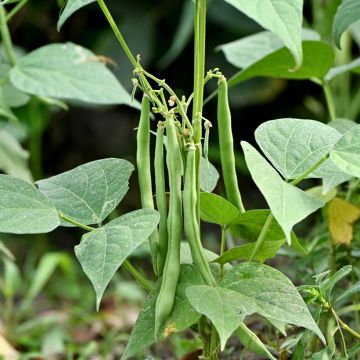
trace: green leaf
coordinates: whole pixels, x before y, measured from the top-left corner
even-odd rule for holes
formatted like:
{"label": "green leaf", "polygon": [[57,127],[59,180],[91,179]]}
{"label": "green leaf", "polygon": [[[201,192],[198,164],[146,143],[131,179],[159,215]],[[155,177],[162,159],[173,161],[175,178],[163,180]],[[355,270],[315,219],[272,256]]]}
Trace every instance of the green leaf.
{"label": "green leaf", "polygon": [[262,0],[261,2],[257,1],[237,0],[224,0],[227,2],[261,25],[261,26],[277,35],[284,43],[286,47],[290,50],[293,55],[298,66],[302,63],[301,33],[302,25],[303,0],[294,0],[290,2],[286,0]]}
{"label": "green leaf", "polygon": [[215,188],[220,177],[218,172],[216,168],[209,161],[202,157],[200,164],[200,189],[203,191],[211,193]]}
{"label": "green leaf", "polygon": [[345,132],[335,145],[330,155],[331,159],[340,170],[350,175],[360,178],[360,125],[357,126]]}
{"label": "green leaf", "polygon": [[321,293],[328,299],[334,286],[342,279],[352,272],[352,265],[347,265],[345,266],[344,266],[333,274],[325,279],[325,280],[321,281],[320,286]]}
{"label": "green leaf", "polygon": [[240,326],[235,332],[234,335],[238,337],[240,341],[247,350],[253,352],[271,360],[275,360],[275,359],[255,333],[252,331],[243,323]]}
{"label": "green leaf", "polygon": [[275,218],[283,230],[289,244],[291,244],[291,231],[293,226],[324,205],[325,204],[316,198],[289,184],[282,180],[280,176],[260,154],[256,149],[246,142],[242,142],[242,146],[244,151],[247,165],[254,181],[265,198]]}
{"label": "green leaf", "polygon": [[352,296],[352,295],[356,294],[360,292],[360,281],[359,281],[353,285],[348,289],[343,292],[336,300],[336,302],[341,301]]}
{"label": "green leaf", "polygon": [[[245,244],[240,246],[234,247],[227,251],[222,255],[215,260],[217,263],[224,264],[232,261],[241,260],[249,260],[251,257],[254,249],[256,245],[254,242],[249,244]],[[281,246],[287,241],[284,237],[283,239],[279,240],[268,241],[264,241],[259,248],[256,253],[256,255],[253,260],[256,260],[262,262],[266,260],[274,257]]]}
{"label": "green leaf", "polygon": [[[181,242],[180,249],[180,263],[183,264],[189,264],[189,265],[193,264],[193,261],[190,247],[188,242]],[[215,253],[207,249],[203,249],[207,260],[210,262],[214,260],[219,256]]]}
{"label": "green leaf", "polygon": [[337,194],[337,190],[335,189],[333,189],[326,193],[324,193],[323,188],[322,186],[315,186],[305,191],[308,193],[318,198],[325,203],[327,203],[331,201]]}
{"label": "green leaf", "polygon": [[97,0],[67,0],[66,4],[62,10],[57,24],[57,29],[59,32],[61,28],[68,18],[74,13],[81,8],[96,1]]}
{"label": "green leaf", "polygon": [[325,77],[325,81],[330,81],[339,76],[348,72],[353,71],[353,72],[360,73],[360,58],[357,59],[347,64],[340,66],[331,68]]}
{"label": "green leaf", "polygon": [[[284,44],[278,36],[268,31],[263,31],[219,46],[215,49],[223,51],[227,61],[236,67],[243,69],[248,68],[255,63],[272,53],[284,47]],[[302,40],[309,40],[320,41],[320,35],[314,31],[307,29],[302,29]]]}
{"label": "green leaf", "polygon": [[2,87],[0,87],[0,116],[8,119],[13,122],[17,122],[18,120],[17,118],[10,108],[8,103],[6,101],[4,92]]}
{"label": "green leaf", "polygon": [[337,186],[345,182],[350,180],[352,178],[350,175],[339,170],[337,166],[332,162],[332,164],[331,168],[329,168],[328,174],[323,174],[323,191],[322,189],[323,194],[329,193],[329,192]]}
{"label": "green leaf", "polygon": [[125,215],[112,221],[104,226],[83,235],[80,245],[75,246],[75,253],[85,273],[93,284],[96,295],[96,306],[98,311],[102,296],[108,284],[115,273],[128,256],[140,245],[146,241],[157,225],[160,217],[156,211],[149,209],[143,209]]}
{"label": "green leaf", "polygon": [[4,130],[0,130],[0,169],[6,173],[12,175],[28,182],[32,182],[32,177],[27,164],[28,163],[29,153],[23,149],[15,137],[14,137],[8,132]]}
{"label": "green leaf", "polygon": [[233,221],[239,216],[239,212],[237,208],[225,199],[215,194],[202,192],[200,195],[200,216],[203,221],[213,223],[224,226],[229,224]]}
{"label": "green leaf", "polygon": [[[287,180],[298,178],[325,156],[329,153],[341,136],[339,132],[333,128],[321,123],[317,121],[300,119],[285,118],[265,122],[258,127],[255,132],[256,141],[266,156],[272,164]],[[322,177],[324,172],[328,171],[331,162],[327,161],[307,177]],[[330,168],[334,171],[334,165]]]}
{"label": "green leaf", "polygon": [[343,118],[339,118],[335,120],[334,120],[327,124],[327,125],[332,127],[337,130],[340,134],[343,134],[349,130],[357,126],[358,124],[352,120],[347,119]]}
{"label": "green leaf", "polygon": [[213,287],[205,285],[198,285],[194,286],[191,286],[186,289],[186,295],[190,303],[196,311],[210,319],[214,325],[219,335],[221,343],[221,350],[224,350],[227,340],[240,325],[244,319],[246,315],[249,315],[255,311],[255,308],[242,305],[241,301],[242,297],[235,291],[219,287]]}
{"label": "green leaf", "polygon": [[269,77],[289,79],[299,80],[317,78],[324,78],[332,65],[334,60],[334,52],[332,48],[323,42],[315,41],[306,41],[302,42],[304,55],[302,64],[298,69],[294,70],[294,61],[289,51],[285,47],[272,53],[261,59],[255,63],[232,76],[228,82],[229,86],[233,86],[246,80],[256,77]]}
{"label": "green leaf", "polygon": [[46,233],[51,231],[60,225],[58,213],[50,201],[41,194],[36,187],[22,180],[9,175],[0,175],[0,232],[19,234],[29,234]]}
{"label": "green leaf", "polygon": [[78,45],[71,43],[64,43],[62,44],[50,44],[37,49],[21,58],[10,72],[10,79],[13,86],[25,92],[38,96],[78,100],[90,103],[99,104],[124,104],[131,105],[131,97],[104,64],[99,61],[95,54],[88,50]]}
{"label": "green leaf", "polygon": [[[44,180],[38,181],[37,184],[41,192],[54,204],[56,208],[67,216],[85,225],[100,223],[115,209],[127,192],[129,187],[129,178],[134,169],[133,165],[126,160],[111,158],[86,163],[71,170]],[[69,226],[69,224],[61,223],[65,226]]]}
{"label": "green leaf", "polygon": [[340,40],[342,35],[348,28],[351,25],[360,19],[360,8],[358,0],[342,0],[341,4],[338,8],[334,19],[333,28],[333,34],[337,47],[340,48]]}
{"label": "green leaf", "polygon": [[312,331],[319,336],[325,344],[325,339],[317,325],[313,319],[305,303],[296,288],[287,277],[277,270],[266,265],[254,263],[243,263],[234,267],[226,273],[220,286],[238,292],[243,306],[252,308],[255,307],[255,312],[264,317],[274,319],[289,324],[306,328]]}
{"label": "green leaf", "polygon": [[[172,333],[176,333],[188,328],[199,320],[200,316],[191,306],[185,294],[185,290],[192,285],[203,285],[204,281],[196,267],[189,265],[181,265],[180,275],[177,287],[173,308],[168,320],[166,321],[160,334],[160,340],[168,336]],[[155,313],[156,300],[160,289],[161,282],[158,281],[155,289],[149,296],[144,304],[133,329],[130,339],[124,352],[121,359],[126,360],[137,352],[147,347],[156,342],[154,335]]]}

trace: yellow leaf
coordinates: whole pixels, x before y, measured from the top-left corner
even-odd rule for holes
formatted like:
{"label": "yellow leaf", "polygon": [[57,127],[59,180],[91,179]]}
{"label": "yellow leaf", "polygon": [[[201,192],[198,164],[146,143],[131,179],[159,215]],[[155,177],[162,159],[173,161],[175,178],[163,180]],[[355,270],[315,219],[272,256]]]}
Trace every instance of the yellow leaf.
{"label": "yellow leaf", "polygon": [[5,360],[15,360],[19,359],[19,355],[15,349],[8,343],[4,337],[0,334],[0,357]]}
{"label": "yellow leaf", "polygon": [[330,203],[328,212],[329,228],[332,238],[335,243],[344,244],[350,244],[353,237],[353,225],[360,217],[360,209],[354,205],[340,198],[336,197]]}

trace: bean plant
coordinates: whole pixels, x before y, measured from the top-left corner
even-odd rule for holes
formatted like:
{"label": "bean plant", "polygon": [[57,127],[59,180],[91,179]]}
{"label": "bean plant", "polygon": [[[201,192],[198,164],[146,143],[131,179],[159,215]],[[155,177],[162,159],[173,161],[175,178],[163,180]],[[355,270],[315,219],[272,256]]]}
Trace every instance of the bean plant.
{"label": "bean plant", "polygon": [[[0,132],[0,149],[8,156],[8,162],[0,165],[5,174],[0,175],[0,232],[14,234],[45,234],[59,227],[78,227],[84,231],[80,243],[75,246],[75,254],[95,290],[97,310],[105,290],[118,269],[122,266],[149,292],[122,357],[128,359],[140,351],[176,333],[189,329],[203,341],[199,359],[217,360],[231,336],[235,336],[249,350],[267,359],[284,358],[287,351],[295,359],[354,358],[359,350],[358,318],[348,325],[337,312],[337,304],[356,298],[360,289],[358,272],[352,274],[352,286],[338,296],[337,283],[352,272],[351,264],[338,269],[336,257],[336,243],[349,244],[353,236],[353,224],[360,218],[360,210],[352,199],[358,188],[360,175],[360,126],[354,121],[360,109],[352,98],[359,99],[360,90],[353,94],[349,75],[360,73],[360,58],[343,63],[335,59],[336,46],[340,48],[342,38],[350,41],[349,28],[360,19],[360,6],[358,0],[331,1],[333,38],[325,42],[314,29],[303,28],[303,0],[223,0],[262,26],[264,31],[219,47],[230,63],[241,69],[228,79],[220,69],[205,69],[206,20],[207,0],[194,0],[194,85],[192,94],[178,94],[166,80],[158,78],[142,66],[141,55],[133,54],[104,0],[68,0],[60,15],[58,29],[79,9],[91,3],[97,4],[133,67],[133,92],[129,95],[100,57],[80,45],[69,43],[47,45],[22,56],[15,52],[7,24],[27,0],[3,0],[0,4],[0,26],[3,49],[0,96],[1,114],[6,119]],[[26,158],[17,139],[9,129],[17,120],[12,109],[20,103],[35,106],[65,106],[67,100],[96,104],[126,104],[140,110],[137,138],[136,164],[117,158],[109,158],[90,162],[53,177],[40,179],[41,171],[37,171],[35,184],[26,167]],[[242,140],[241,146],[250,175],[268,204],[268,209],[248,210],[239,188],[234,149],[240,144],[234,143],[228,93],[231,88],[249,79],[259,76],[312,81],[323,89],[328,111],[327,121],[291,118],[264,121],[255,131],[255,145]],[[296,288],[289,278],[275,268],[263,263],[282,251],[302,253],[302,259],[309,259],[306,248],[294,233],[294,226],[313,214],[328,213],[330,233],[326,239],[333,253],[323,272],[314,275],[314,283]],[[220,175],[208,159],[212,122],[203,117],[203,106],[216,96],[217,100],[217,124],[224,197],[213,193]],[[274,348],[263,342],[246,324],[246,319],[253,313],[264,319],[282,335],[302,327],[284,348]],[[143,208],[117,217],[113,213],[127,192],[136,166]],[[152,266],[157,281],[153,283],[131,264],[128,258],[141,244],[149,243]],[[217,254],[205,249],[200,221],[216,224],[221,232]],[[204,87],[210,81],[218,88],[205,100]],[[324,314],[332,319],[332,327],[323,328]],[[239,246],[231,246],[235,237],[248,242]],[[333,92],[344,88],[342,78],[347,87],[335,100]],[[343,115],[353,119],[338,118],[338,103]]]}

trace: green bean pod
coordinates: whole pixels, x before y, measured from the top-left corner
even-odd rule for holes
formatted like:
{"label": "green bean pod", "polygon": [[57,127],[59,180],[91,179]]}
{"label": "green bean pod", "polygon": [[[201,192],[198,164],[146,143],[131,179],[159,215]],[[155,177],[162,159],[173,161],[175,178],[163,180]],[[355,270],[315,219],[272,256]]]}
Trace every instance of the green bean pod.
{"label": "green bean pod", "polygon": [[156,199],[157,208],[160,214],[159,231],[159,250],[157,262],[158,272],[159,276],[162,273],[165,263],[168,245],[167,226],[167,206],[165,188],[164,163],[164,125],[159,122],[156,136],[155,155],[154,165],[155,173],[155,177]]}
{"label": "green bean pod", "polygon": [[[154,209],[154,205],[152,187],[150,151],[150,99],[144,94],[142,101],[141,114],[137,134],[137,151],[136,156],[138,175],[138,179],[141,196],[141,203],[143,208],[147,208]],[[157,273],[157,258],[159,237],[157,229],[149,236],[151,254],[154,271]]]}
{"label": "green bean pod", "polygon": [[182,168],[181,164],[182,160],[180,148],[178,140],[176,127],[173,119],[170,115],[166,120],[167,142],[167,157],[166,157],[169,179],[170,196],[169,211],[167,223],[168,239],[168,246],[166,259],[163,272],[161,288],[156,302],[155,319],[155,338],[157,338],[160,326],[163,324],[170,314],[173,307],[178,280],[180,272],[180,245],[182,233],[182,194],[181,187],[182,173]]}
{"label": "green bean pod", "polygon": [[226,193],[226,197],[232,204],[238,208],[241,213],[245,211],[238,185],[235,162],[233,139],[231,123],[231,114],[228,99],[228,86],[225,77],[221,77],[219,80],[218,89],[218,130],[220,151],[222,170]]}
{"label": "green bean pod", "polygon": [[205,282],[211,286],[216,286],[216,282],[212,274],[201,243],[200,234],[200,230],[197,215],[197,203],[196,160],[196,146],[190,146],[188,151],[183,195],[184,215],[184,223],[185,235],[189,243],[194,264],[197,266]]}

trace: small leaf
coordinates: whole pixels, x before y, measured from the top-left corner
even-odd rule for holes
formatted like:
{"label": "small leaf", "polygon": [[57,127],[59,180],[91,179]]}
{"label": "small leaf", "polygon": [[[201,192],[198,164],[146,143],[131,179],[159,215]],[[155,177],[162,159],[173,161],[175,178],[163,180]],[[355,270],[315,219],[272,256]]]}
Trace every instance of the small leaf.
{"label": "small leaf", "polygon": [[85,102],[97,104],[124,104],[131,105],[131,97],[104,64],[100,62],[96,55],[90,51],[78,45],[71,43],[65,43],[63,44],[50,44],[37,49],[21,58],[14,67],[10,70],[10,78],[12,85],[18,89],[30,94],[45,97],[78,100]]}
{"label": "small leaf", "polygon": [[249,67],[242,70],[231,77],[228,82],[229,86],[234,86],[243,81],[256,77],[268,77],[290,79],[296,80],[318,78],[323,79],[328,72],[334,61],[334,52],[332,48],[323,42],[315,41],[306,41],[302,42],[304,55],[302,65],[297,69],[293,71],[295,65],[292,57],[289,51],[285,47],[270,54],[256,62]]}
{"label": "small leaf", "polygon": [[[314,120],[285,118],[265,122],[258,127],[255,132],[256,141],[266,156],[286,180],[298,178],[325,156],[329,153],[341,136],[339,132],[333,128]],[[324,171],[326,172],[329,165],[325,163],[307,177],[322,177]]]}
{"label": "small leaf", "polygon": [[293,226],[324,205],[320,200],[283,181],[279,175],[260,154],[256,149],[246,142],[241,142],[245,155],[246,162],[253,179],[267,201],[270,208],[275,218],[283,230],[289,244],[291,244],[291,231]]}
{"label": "small leaf", "polygon": [[352,295],[356,294],[360,292],[360,281],[359,281],[353,285],[348,289],[343,292],[336,300],[336,302],[341,301],[352,296]]}
{"label": "small leaf", "polygon": [[29,234],[46,233],[51,231],[60,225],[58,213],[50,201],[41,194],[36,187],[20,179],[7,175],[0,175],[0,232],[18,234]]}
{"label": "small leaf", "polygon": [[277,270],[266,265],[254,263],[242,263],[234,267],[226,273],[220,286],[238,292],[240,297],[239,300],[244,307],[255,308],[255,312],[266,318],[271,318],[285,323],[303,327],[312,331],[319,336],[321,340],[325,343],[325,339],[317,325],[313,319],[305,303],[296,288],[287,277]]}
{"label": "small leaf", "polygon": [[331,201],[329,205],[328,214],[329,228],[331,236],[335,243],[349,245],[353,237],[353,225],[360,217],[360,209],[354,205],[340,198],[336,197]]}
{"label": "small leaf", "polygon": [[360,58],[357,59],[347,64],[341,66],[335,67],[330,69],[325,78],[326,81],[330,81],[339,76],[346,73],[351,71],[355,72],[360,73]]}
{"label": "small leaf", "polygon": [[248,328],[243,322],[235,332],[234,335],[238,337],[241,343],[242,343],[246,350],[253,352],[271,360],[275,360],[275,359],[255,333]]}
{"label": "small leaf", "polygon": [[96,1],[97,0],[67,0],[66,4],[61,12],[57,25],[57,29],[59,32],[61,28],[68,18],[74,13],[81,8]]}
{"label": "small leaf", "polygon": [[324,280],[323,279],[320,283],[320,289],[325,298],[328,299],[334,286],[342,279],[352,272],[352,265],[346,265]]}
{"label": "small leaf", "polygon": [[[189,265],[181,265],[179,281],[178,282],[173,308],[168,320],[165,323],[163,328],[160,332],[160,340],[168,336],[173,332],[180,332],[188,328],[199,320],[200,316],[191,306],[185,294],[185,290],[192,285],[203,285],[204,281],[196,267]],[[145,302],[139,315],[132,331],[130,339],[120,360],[126,360],[137,352],[147,347],[156,342],[154,337],[155,313],[155,309],[157,296],[160,290],[161,281],[158,281],[154,290]]]}
{"label": "small leaf", "polygon": [[200,164],[200,189],[203,191],[211,193],[215,188],[220,177],[218,172],[216,168],[209,161],[202,157]]}
{"label": "small leaf", "polygon": [[215,194],[202,192],[200,195],[200,216],[203,221],[213,223],[224,226],[229,224],[233,221],[239,216],[239,212],[237,208],[225,199]]}
{"label": "small leaf", "polygon": [[347,131],[338,141],[335,145],[330,155],[332,160],[339,169],[348,174],[356,177],[360,178],[360,125],[357,126]]}
{"label": "small leaf", "polygon": [[237,0],[224,0],[268,30],[276,34],[285,44],[289,48],[295,59],[297,66],[301,65],[302,59],[301,36],[302,25],[303,0],[294,0],[290,2],[286,0],[262,0],[261,2],[257,1]]}
{"label": "small leaf", "polygon": [[[233,261],[240,260],[249,260],[251,257],[254,249],[256,245],[255,243],[252,243],[234,247],[227,251],[222,255],[214,261],[218,263],[223,264]],[[284,237],[282,240],[264,241],[259,248],[256,253],[256,255],[253,260],[256,260],[262,262],[266,260],[274,257],[281,246],[287,241]]]}
{"label": "small leaf", "polygon": [[337,191],[334,187],[333,189],[326,193],[323,192],[323,190],[322,186],[316,186],[306,190],[306,192],[320,199],[322,202],[327,203],[334,199],[334,198],[337,194]]}
{"label": "small leaf", "polygon": [[[108,159],[98,160],[84,164],[71,170],[44,180],[38,181],[37,184],[40,190],[55,206],[60,211],[69,217],[86,225],[100,223],[115,209],[127,192],[129,187],[129,179],[134,169],[133,165],[127,161],[120,159],[110,158]],[[62,225],[69,226],[69,224],[62,223]]]}
{"label": "small leaf", "polygon": [[338,8],[334,19],[333,28],[333,34],[337,47],[340,48],[340,41],[342,34],[346,31],[349,26],[355,22],[360,19],[360,9],[358,0],[342,0],[342,2]]}
{"label": "small leaf", "polygon": [[[183,264],[189,264],[189,265],[193,264],[193,261],[190,247],[188,242],[181,242],[180,249],[180,263]],[[218,254],[206,249],[204,249],[204,252],[207,260],[210,262],[214,260],[218,257]]]}
{"label": "small leaf", "polygon": [[104,226],[86,234],[82,238],[81,243],[75,247],[75,253],[85,273],[93,284],[96,295],[96,306],[98,311],[102,296],[109,282],[117,270],[129,255],[141,244],[146,241],[157,225],[160,217],[156,211],[149,209],[143,209],[125,215],[110,222]]}
{"label": "small leaf", "polygon": [[221,343],[221,350],[224,350],[227,340],[240,325],[246,316],[254,312],[254,308],[241,305],[241,296],[235,291],[224,288],[207,286],[208,285],[198,285],[196,286],[191,286],[186,289],[186,295],[190,303],[196,311],[210,319],[214,325],[219,335]]}
{"label": "small leaf", "polygon": [[8,132],[4,130],[0,130],[0,169],[6,173],[12,175],[21,179],[28,182],[32,182],[32,177],[28,167],[28,163],[29,153],[23,149],[17,139]]}

